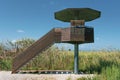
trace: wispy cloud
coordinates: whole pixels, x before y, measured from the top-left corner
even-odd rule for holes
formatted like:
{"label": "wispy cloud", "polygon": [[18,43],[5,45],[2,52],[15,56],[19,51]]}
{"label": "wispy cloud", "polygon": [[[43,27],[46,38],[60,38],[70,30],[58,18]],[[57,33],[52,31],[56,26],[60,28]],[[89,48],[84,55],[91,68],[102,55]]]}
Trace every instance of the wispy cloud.
{"label": "wispy cloud", "polygon": [[24,33],[25,31],[20,29],[16,31],[19,33]]}
{"label": "wispy cloud", "polygon": [[18,40],[13,40],[10,42],[14,43]]}

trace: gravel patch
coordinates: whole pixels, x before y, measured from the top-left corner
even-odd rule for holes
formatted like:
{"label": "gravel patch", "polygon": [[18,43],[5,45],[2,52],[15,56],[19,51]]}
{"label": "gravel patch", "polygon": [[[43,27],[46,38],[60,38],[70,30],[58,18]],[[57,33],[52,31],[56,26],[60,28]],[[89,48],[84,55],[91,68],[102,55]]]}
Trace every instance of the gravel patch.
{"label": "gravel patch", "polygon": [[0,80],[67,80],[67,79],[71,80],[75,80],[82,77],[93,77],[93,74],[11,74],[11,71],[0,71]]}

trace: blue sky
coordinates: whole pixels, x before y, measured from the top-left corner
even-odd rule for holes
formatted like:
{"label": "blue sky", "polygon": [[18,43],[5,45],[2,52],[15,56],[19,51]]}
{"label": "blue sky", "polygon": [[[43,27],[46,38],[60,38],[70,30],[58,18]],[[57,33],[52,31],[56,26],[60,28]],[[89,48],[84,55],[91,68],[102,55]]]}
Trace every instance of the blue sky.
{"label": "blue sky", "polygon": [[[84,44],[80,45],[80,49],[94,49],[113,48],[120,49],[120,43],[119,45],[120,38],[119,34],[120,34],[120,11],[120,1],[118,0],[0,0],[0,41],[10,40],[12,41],[27,37],[28,38],[38,39],[44,35],[44,34],[50,30],[55,27],[69,27],[70,24],[68,23],[62,22],[54,19],[54,12],[67,8],[82,8],[87,7],[101,11],[101,17],[98,19],[94,20],[90,22],[86,22],[87,27],[88,26],[92,26],[94,27],[95,37],[95,42],[90,44]],[[71,48],[71,45],[65,45],[66,48]],[[63,45],[65,44],[60,44]]]}

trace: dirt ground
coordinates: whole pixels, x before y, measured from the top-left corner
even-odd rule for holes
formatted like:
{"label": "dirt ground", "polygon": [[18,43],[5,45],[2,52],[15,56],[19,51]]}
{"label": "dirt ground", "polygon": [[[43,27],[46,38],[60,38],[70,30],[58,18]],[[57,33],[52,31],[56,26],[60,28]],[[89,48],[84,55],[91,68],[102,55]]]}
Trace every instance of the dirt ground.
{"label": "dirt ground", "polygon": [[93,77],[93,74],[77,74],[79,75],[73,74],[11,74],[11,71],[0,71],[0,80],[75,80],[82,77]]}

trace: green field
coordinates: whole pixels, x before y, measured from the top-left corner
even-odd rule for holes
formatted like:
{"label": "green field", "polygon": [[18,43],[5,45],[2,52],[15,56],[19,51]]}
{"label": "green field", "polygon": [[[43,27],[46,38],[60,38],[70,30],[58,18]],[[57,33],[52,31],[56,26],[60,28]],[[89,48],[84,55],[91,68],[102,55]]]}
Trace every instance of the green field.
{"label": "green field", "polygon": [[[93,74],[97,75],[95,77],[91,79],[92,78],[81,78],[77,80],[120,80],[120,50],[100,50],[98,51],[80,51],[79,54],[79,71],[83,72],[85,74]],[[73,51],[63,50],[64,49],[59,49],[55,46],[53,46],[51,47],[45,51],[41,53],[27,64],[23,67],[22,66],[22,70],[73,70],[74,62],[74,55]],[[13,57],[14,57],[27,47],[28,45],[24,46],[16,47],[21,49],[17,50],[19,51],[13,52],[5,52],[3,51],[6,45],[5,45],[1,43],[0,50],[0,70],[11,70],[12,61]],[[29,42],[29,43],[26,41],[26,43],[23,39],[24,44],[28,44],[30,45],[32,42],[30,43],[31,39]],[[16,46],[12,44],[13,43],[8,42],[11,47]],[[23,43],[21,44],[23,45]]]}

